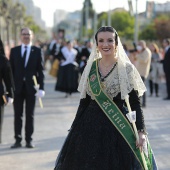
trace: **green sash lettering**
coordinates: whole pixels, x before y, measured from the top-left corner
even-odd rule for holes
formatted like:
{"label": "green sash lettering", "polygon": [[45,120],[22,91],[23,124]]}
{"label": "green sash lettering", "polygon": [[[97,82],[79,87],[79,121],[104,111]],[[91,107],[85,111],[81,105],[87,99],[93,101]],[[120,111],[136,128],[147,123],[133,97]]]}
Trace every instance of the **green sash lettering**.
{"label": "green sash lettering", "polygon": [[[95,99],[95,100],[106,115],[111,122],[116,128],[123,137],[135,155],[137,159],[141,165],[144,170],[144,166],[142,160],[141,154],[139,149],[136,149],[136,141],[134,132],[131,125],[128,120],[127,120],[123,114],[116,105],[107,95],[103,90],[100,83],[98,72],[98,64],[97,60],[93,62],[92,66],[88,79],[89,86]],[[149,144],[148,142],[149,151],[149,155],[148,157],[145,155],[146,162],[148,167],[148,170],[152,170],[152,162],[151,149]]]}

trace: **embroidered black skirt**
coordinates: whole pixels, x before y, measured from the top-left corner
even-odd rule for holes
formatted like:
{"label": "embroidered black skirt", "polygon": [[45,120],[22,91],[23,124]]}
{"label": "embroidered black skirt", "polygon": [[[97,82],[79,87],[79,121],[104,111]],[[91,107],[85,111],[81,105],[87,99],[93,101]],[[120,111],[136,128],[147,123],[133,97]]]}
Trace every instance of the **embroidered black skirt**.
{"label": "embroidered black skirt", "polygon": [[77,92],[78,84],[78,76],[79,72],[78,67],[72,64],[67,64],[69,65],[61,66],[59,67],[57,80],[55,88],[56,91],[66,92],[68,93]]}
{"label": "embroidered black skirt", "polygon": [[[75,120],[74,125],[71,129],[59,154],[57,159],[56,164],[55,170],[140,170],[142,169],[128,145],[123,138],[109,120],[94,100],[91,100],[90,103],[83,113],[79,119]],[[134,143],[135,146],[135,140]]]}

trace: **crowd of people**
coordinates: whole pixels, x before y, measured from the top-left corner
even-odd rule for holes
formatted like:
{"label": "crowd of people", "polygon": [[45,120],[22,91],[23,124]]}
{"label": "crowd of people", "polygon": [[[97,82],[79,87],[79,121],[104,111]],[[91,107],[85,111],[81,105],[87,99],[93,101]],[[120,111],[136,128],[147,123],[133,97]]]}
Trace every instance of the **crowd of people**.
{"label": "crowd of people", "polygon": [[[169,49],[170,45],[169,39],[164,39],[162,44],[157,45],[155,42],[147,43],[143,40],[139,40],[137,44],[134,44],[134,49],[129,49],[127,44],[123,44],[123,47],[132,64],[134,64],[142,78],[145,83],[149,88],[150,96],[160,97],[159,88],[161,81],[166,81],[167,92],[167,96],[164,97],[164,100],[170,100],[169,70],[168,64],[169,60],[169,51],[166,49]],[[68,41],[66,41],[60,37],[55,35],[52,40],[49,44],[49,50],[50,60],[52,65],[51,66],[50,74],[55,77],[59,78],[60,81],[61,77],[62,63],[65,59],[65,63],[69,63],[68,60],[69,56],[64,56],[62,48],[67,46]],[[74,67],[74,71],[78,69],[78,71],[81,76],[86,65],[92,49],[93,42],[89,40],[81,43],[76,40],[72,40],[74,41],[69,41],[70,46],[77,51],[76,55],[72,56],[72,62],[76,63],[77,67]],[[57,90],[66,91],[66,97],[70,95],[68,94],[73,92],[69,91],[66,86],[64,90],[60,88],[54,88]],[[142,106],[146,108],[146,94],[144,93],[142,100]],[[63,83],[65,82],[69,82],[64,80],[59,82],[64,86],[70,83]],[[79,81],[80,76],[76,77],[76,82]],[[72,88],[75,89],[75,87]],[[59,70],[60,67],[60,72]],[[56,85],[57,87],[57,82]]]}
{"label": "crowd of people", "polygon": [[[48,43],[42,44],[39,40],[33,46],[33,31],[27,27],[20,30],[21,41],[21,45],[11,48],[10,53],[9,60],[6,58],[2,41],[0,39],[0,71],[0,92],[2,97],[0,101],[0,143],[1,141],[1,136],[4,108],[5,105],[9,103],[14,105],[14,135],[15,143],[10,147],[14,149],[22,147],[22,139],[23,113],[25,109],[25,147],[30,148],[34,148],[33,140],[34,124],[34,114],[36,97],[41,98],[45,96],[44,83],[44,69],[46,69],[46,62],[49,61],[51,66],[49,74],[57,79],[54,88],[55,91],[60,91],[65,93],[65,97],[69,97],[73,93],[79,91],[81,100],[74,120],[69,133],[59,155],[55,166],[55,170],[98,169],[135,169],[140,170],[144,166],[138,153],[134,150],[129,141],[134,139],[126,139],[126,134],[122,130],[126,123],[130,126],[126,118],[120,119],[120,116],[124,116],[127,112],[127,108],[128,104],[125,99],[128,95],[131,108],[136,111],[136,123],[139,139],[136,143],[136,147],[141,151],[146,141],[146,131],[142,107],[146,107],[146,89],[145,84],[149,82],[150,97],[154,95],[159,98],[159,88],[162,77],[165,77],[167,90],[167,95],[163,100],[170,100],[170,39],[164,39],[162,45],[164,50],[162,52],[156,43],[147,44],[144,40],[139,40],[134,49],[129,50],[126,44],[122,45],[119,36],[114,28],[105,26],[99,29],[95,35],[95,41],[88,40],[82,43],[76,40],[64,40],[65,31],[61,29],[53,35],[53,39]],[[111,110],[106,109],[110,106],[118,110],[120,115],[114,114],[114,109],[112,117],[114,120],[106,118],[111,114]],[[154,157],[152,154],[152,163],[155,170],[157,169]],[[117,121],[122,126],[116,126]],[[131,130],[127,132],[131,134]]]}
{"label": "crowd of people", "polygon": [[[154,42],[148,43],[148,46],[145,41],[141,40],[142,41],[139,40],[138,44],[136,44],[134,49],[130,49],[129,51],[126,45],[124,45],[124,48],[129,57],[131,61],[136,67],[145,83],[147,79],[150,94],[149,95],[150,97],[154,96],[156,97],[160,97],[159,91],[159,87],[162,81],[165,81],[166,83],[167,92],[167,96],[164,97],[163,100],[170,100],[169,91],[170,86],[169,77],[170,77],[169,73],[169,59],[170,57],[168,57],[170,53],[170,40],[167,38],[163,40],[162,45],[160,43],[159,47],[158,44]],[[146,96],[144,93],[143,97],[143,101],[142,103],[145,108],[146,104]]]}

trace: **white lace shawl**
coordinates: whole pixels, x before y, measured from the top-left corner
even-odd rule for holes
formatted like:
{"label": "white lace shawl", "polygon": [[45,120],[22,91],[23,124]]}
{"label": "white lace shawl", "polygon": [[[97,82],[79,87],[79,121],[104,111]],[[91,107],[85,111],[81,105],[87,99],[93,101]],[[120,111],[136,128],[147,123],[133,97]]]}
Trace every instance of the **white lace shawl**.
{"label": "white lace shawl", "polygon": [[[106,82],[106,89],[105,89],[108,95],[112,98],[116,96],[120,91],[121,93],[121,99],[124,100],[127,95],[134,89],[134,90],[138,91],[138,96],[142,96],[143,94],[146,90],[146,88],[137,70],[132,63],[131,63],[124,50],[121,42],[118,36],[118,43],[117,52],[116,54],[118,58],[117,65],[116,67],[111,74],[107,77]],[[88,76],[90,72],[92,64],[95,60],[101,58],[101,54],[96,52],[96,43],[94,43],[90,56],[84,71],[81,77],[79,85],[78,90],[80,93],[80,99],[86,98],[86,93],[90,95],[91,97],[91,94],[88,87]]]}

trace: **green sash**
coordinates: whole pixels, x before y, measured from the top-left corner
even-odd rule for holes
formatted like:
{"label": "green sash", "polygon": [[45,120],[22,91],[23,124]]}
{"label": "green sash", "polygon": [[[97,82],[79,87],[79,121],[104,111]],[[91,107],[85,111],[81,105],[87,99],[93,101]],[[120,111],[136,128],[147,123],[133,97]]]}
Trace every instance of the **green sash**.
{"label": "green sash", "polygon": [[[116,128],[125,140],[135,155],[137,159],[141,165],[144,170],[144,167],[140,151],[139,149],[136,149],[136,146],[135,141],[136,141],[135,134],[132,127],[129,122],[125,117],[123,114],[116,105],[107,95],[102,89],[99,78],[98,71],[98,64],[97,60],[93,62],[92,66],[88,79],[89,86],[92,92],[95,99],[95,100],[106,115],[111,122]],[[148,170],[152,170],[153,169],[152,164],[152,154],[151,150],[150,145],[148,145],[149,154],[148,158],[145,154],[146,163],[148,168]]]}

